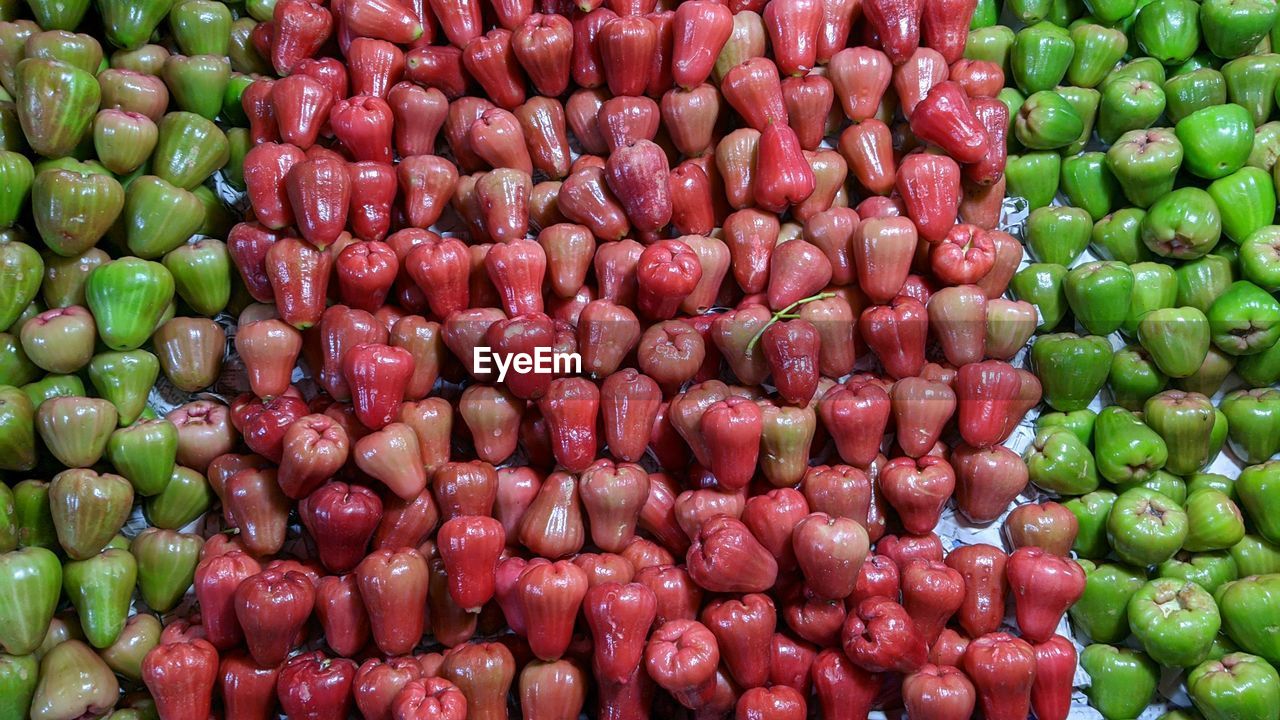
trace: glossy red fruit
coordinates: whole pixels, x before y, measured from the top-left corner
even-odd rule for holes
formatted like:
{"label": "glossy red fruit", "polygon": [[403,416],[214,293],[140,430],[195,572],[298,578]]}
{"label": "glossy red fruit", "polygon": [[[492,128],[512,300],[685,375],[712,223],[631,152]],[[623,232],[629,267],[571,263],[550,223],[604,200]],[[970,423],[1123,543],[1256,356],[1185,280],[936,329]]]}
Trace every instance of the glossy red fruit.
{"label": "glossy red fruit", "polygon": [[142,660],[141,675],[159,714],[181,720],[203,719],[209,715],[213,692],[218,670],[218,652],[212,645],[201,638],[188,641],[160,644],[151,649]]}
{"label": "glossy red fruit", "polygon": [[235,592],[235,615],[244,631],[249,651],[255,662],[262,666],[274,666],[282,663],[297,642],[301,629],[311,614],[315,601],[315,590],[310,580],[302,573],[267,570],[247,579],[238,586]]}
{"label": "glossy red fruit", "polygon": [[846,653],[855,664],[871,672],[913,672],[925,663],[927,650],[926,642],[905,609],[892,599],[878,596],[865,599],[850,611],[842,632],[842,642]]}
{"label": "glossy red fruit", "polygon": [[383,504],[380,498],[368,488],[339,482],[330,482],[311,493],[299,505],[300,518],[315,542],[320,561],[330,572],[343,573],[353,570],[363,557],[382,516]]}
{"label": "glossy red fruit", "polygon": [[971,717],[976,701],[976,695],[973,685],[961,670],[955,667],[927,664],[903,679],[902,689],[904,706],[913,717],[936,717],[942,720],[958,720]]}
{"label": "glossy red fruit", "polygon": [[1009,557],[1006,569],[1010,588],[1013,594],[1018,625],[1022,636],[1033,642],[1044,642],[1053,636],[1065,612],[1084,592],[1084,572],[1073,559],[1051,554],[1041,548],[1029,546],[1017,549]]}
{"label": "glossy red fruit", "polygon": [[370,554],[357,566],[355,573],[361,599],[368,614],[372,638],[380,651],[388,655],[398,655],[410,652],[420,641],[424,629],[428,581],[427,562],[416,549],[402,548],[397,550],[378,550]]}
{"label": "glossy red fruit", "polygon": [[984,716],[993,720],[1011,720],[1026,717],[1030,709],[1030,697],[1036,671],[1036,656],[1033,648],[1026,641],[1005,633],[992,633],[979,637],[971,642],[964,656],[962,668],[977,689],[978,703]]}
{"label": "glossy red fruit", "polygon": [[492,518],[474,515],[465,515],[450,519],[441,526],[436,538],[437,551],[444,562],[449,579],[449,592],[455,603],[469,612],[479,612],[480,608],[492,598],[495,590],[495,574],[498,561],[506,540],[506,531],[499,521]]}
{"label": "glossy red fruit", "polygon": [[725,600],[713,602],[704,609],[701,618],[703,623],[709,627],[719,643],[722,658],[733,679],[744,688],[760,687],[768,681],[770,645],[777,623],[774,605],[766,596],[758,594],[747,594],[740,600]]}
{"label": "glossy red fruit", "polygon": [[656,614],[657,600],[652,590],[639,583],[606,583],[588,589],[583,601],[583,612],[594,641],[593,666],[599,681],[609,683],[624,682],[640,664],[643,656],[647,634]]}
{"label": "glossy red fruit", "polygon": [[964,580],[960,572],[940,562],[918,560],[907,563],[901,572],[903,606],[908,610],[926,641],[932,646],[951,617],[962,605],[965,594]]}
{"label": "glossy red fruit", "polygon": [[961,628],[973,639],[998,630],[1003,621],[1005,610],[1005,598],[1008,588],[1005,572],[1008,556],[998,548],[984,543],[958,547],[946,557],[946,565],[960,572],[964,580],[965,598],[957,613],[957,618]]}
{"label": "glossy red fruit", "polygon": [[526,638],[534,655],[545,661],[554,661],[565,653],[572,639],[574,622],[588,590],[586,572],[566,559],[552,563],[531,565],[520,575],[516,590],[526,627]]}
{"label": "glossy red fruit", "polygon": [[278,681],[277,694],[285,714],[290,717],[309,717],[321,720],[339,720],[348,716],[352,707],[351,691],[357,667],[354,661],[343,658],[328,658],[319,650],[292,656],[281,668]]}

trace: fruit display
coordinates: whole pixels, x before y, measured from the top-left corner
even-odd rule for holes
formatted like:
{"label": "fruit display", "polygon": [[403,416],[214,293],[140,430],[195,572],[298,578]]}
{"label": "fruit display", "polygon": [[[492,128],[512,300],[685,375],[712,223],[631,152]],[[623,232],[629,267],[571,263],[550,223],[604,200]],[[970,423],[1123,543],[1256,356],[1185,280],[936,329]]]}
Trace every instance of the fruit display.
{"label": "fruit display", "polygon": [[1156,699],[1162,670],[1182,672],[1174,700],[1208,718],[1273,717],[1280,684],[1255,624],[1270,612],[1248,602],[1280,569],[1261,494],[1276,471],[1271,459],[1280,448],[1270,424],[1280,376],[1275,278],[1269,277],[1276,206],[1273,106],[1276,94],[1272,34],[1277,12],[1275,3],[1153,1],[1133,4],[1095,2],[1065,13],[1047,3],[1009,2],[1006,8],[1023,27],[987,26],[970,34],[969,51],[1006,66],[1010,82],[1000,93],[1012,116],[1007,192],[1027,199],[1025,238],[1029,261],[1010,282],[1014,296],[1036,305],[1038,326],[1029,356],[1048,406],[1036,421],[1036,438],[1024,454],[1032,484],[1061,497],[1078,522],[1074,551],[1087,572],[1085,592],[1071,610],[1090,705],[1106,719],[1138,717]]}
{"label": "fruit display", "polygon": [[720,718],[767,720],[905,718],[1280,720],[1280,520],[1280,320],[1277,207],[1280,75],[1276,0],[246,0],[0,0],[0,720],[278,718],[413,720]]}

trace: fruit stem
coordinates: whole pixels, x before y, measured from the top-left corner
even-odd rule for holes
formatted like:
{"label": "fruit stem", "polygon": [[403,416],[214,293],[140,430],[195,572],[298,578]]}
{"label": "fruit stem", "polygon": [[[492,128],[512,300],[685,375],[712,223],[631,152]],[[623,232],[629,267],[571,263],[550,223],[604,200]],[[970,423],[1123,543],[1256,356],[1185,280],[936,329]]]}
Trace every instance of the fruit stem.
{"label": "fruit stem", "polygon": [[798,313],[792,315],[791,311],[800,306],[812,302],[832,298],[837,294],[833,292],[825,292],[797,300],[773,314],[771,318],[751,339],[745,348],[748,354],[752,351],[764,333],[770,326],[783,319],[793,319],[799,317]]}

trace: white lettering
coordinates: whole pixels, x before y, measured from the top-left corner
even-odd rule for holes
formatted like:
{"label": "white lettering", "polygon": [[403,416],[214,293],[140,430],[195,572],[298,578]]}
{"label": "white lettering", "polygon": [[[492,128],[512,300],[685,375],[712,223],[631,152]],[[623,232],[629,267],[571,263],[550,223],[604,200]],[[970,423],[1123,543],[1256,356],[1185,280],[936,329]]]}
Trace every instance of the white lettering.
{"label": "white lettering", "polygon": [[494,355],[498,371],[497,382],[503,382],[512,362],[512,356]]}
{"label": "white lettering", "polygon": [[489,373],[490,369],[488,360],[492,358],[491,348],[483,346],[477,346],[473,348],[473,366],[477,374]]}
{"label": "white lettering", "polygon": [[576,353],[556,353],[553,359],[554,364],[553,373],[561,375],[579,375],[582,371],[582,359],[580,354]]}
{"label": "white lettering", "polygon": [[477,374],[497,373],[497,382],[504,382],[509,370],[513,370],[519,374],[537,373],[544,374],[571,375],[582,374],[582,359],[580,354],[575,352],[557,352],[548,347],[536,347],[532,353],[497,354],[492,348],[485,346],[475,346],[473,350],[473,367]]}

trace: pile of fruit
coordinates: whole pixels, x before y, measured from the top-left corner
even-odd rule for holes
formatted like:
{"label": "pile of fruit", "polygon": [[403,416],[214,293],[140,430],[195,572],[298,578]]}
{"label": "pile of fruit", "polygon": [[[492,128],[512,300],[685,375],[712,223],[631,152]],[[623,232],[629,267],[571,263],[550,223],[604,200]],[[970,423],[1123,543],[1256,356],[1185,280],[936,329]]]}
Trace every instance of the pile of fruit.
{"label": "pile of fruit", "polygon": [[[729,718],[744,720],[863,719],[873,710],[935,720],[1061,720],[1083,711],[1074,690],[1082,667],[1088,704],[1108,720],[1152,715],[1162,668],[1187,671],[1165,719],[1280,720],[1280,516],[1280,300],[1280,228],[1275,222],[1280,58],[1276,0],[905,0],[245,0],[0,0],[0,720],[276,718],[419,720]],[[1001,214],[1025,206],[1026,221],[1011,229]]]}
{"label": "pile of fruit", "polygon": [[[1030,361],[1042,382],[1048,412],[1038,417],[1036,439],[1025,455],[1032,484],[1069,499],[1079,532],[1073,548],[1087,571],[1086,591],[1070,613],[1079,638],[1089,644],[1079,659],[1091,679],[1089,702],[1107,718],[1137,718],[1154,698],[1162,668],[1181,670],[1190,701],[1207,718],[1275,717],[1280,693],[1280,648],[1261,630],[1275,618],[1267,590],[1280,570],[1280,537],[1268,516],[1280,477],[1280,465],[1268,461],[1280,451],[1280,305],[1272,293],[1279,289],[1275,175],[1280,125],[1273,120],[1280,56],[1271,52],[1277,9],[1274,2],[1157,0],[1150,2],[1090,2],[1085,15],[1046,2],[1010,2],[1007,9],[1023,29],[991,25],[970,35],[969,53],[1006,65],[1011,83],[1000,95],[1012,114],[1007,190],[1031,205],[1024,238],[1032,261],[1011,280],[1012,294],[1039,309]],[[1110,406],[1095,414],[1087,406],[1102,389]],[[1231,459],[1206,472],[1228,442]]]}

